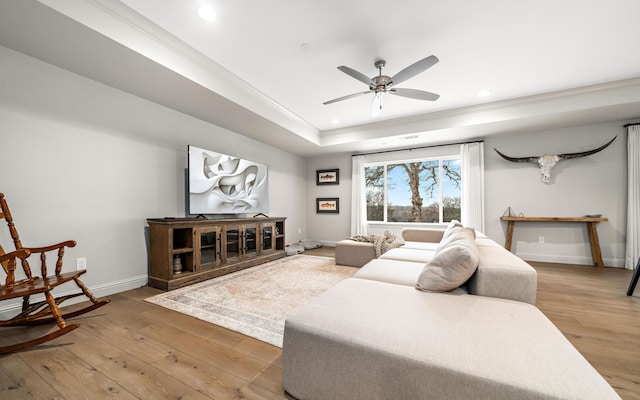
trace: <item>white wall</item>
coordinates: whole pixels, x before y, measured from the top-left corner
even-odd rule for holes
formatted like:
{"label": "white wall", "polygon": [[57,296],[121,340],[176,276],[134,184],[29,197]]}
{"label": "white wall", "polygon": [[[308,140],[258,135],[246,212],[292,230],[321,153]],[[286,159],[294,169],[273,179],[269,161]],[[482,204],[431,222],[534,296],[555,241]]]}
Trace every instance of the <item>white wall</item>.
{"label": "white wall", "polygon": [[[622,128],[623,122],[611,123],[502,136],[494,136],[485,140],[485,208],[486,234],[503,245],[507,225],[499,219],[508,207],[527,216],[579,216],[599,213],[608,218],[609,222],[597,224],[603,258],[605,265],[620,267],[624,264],[626,221],[626,131]],[[312,206],[314,197],[341,197],[341,215],[315,214],[315,209],[308,209],[307,216],[309,238],[332,244],[350,235],[350,178],[343,172],[351,170],[351,155],[342,154],[329,157],[317,157],[307,160],[307,173],[308,203]],[[516,226],[512,251],[526,260],[580,264],[592,264],[587,230],[585,224],[559,223],[523,223]],[[617,135],[617,139],[604,151],[588,157],[562,161],[553,168],[551,184],[543,184],[537,164],[507,162],[495,154],[494,147],[510,156],[523,156],[577,152],[598,147]],[[341,182],[339,187],[315,186],[315,169],[341,167]],[[382,226],[376,225],[369,233],[379,233],[385,229],[399,234],[398,225]],[[545,244],[538,244],[538,236],[544,236]]]}
{"label": "white wall", "polygon": [[[586,214],[601,214],[610,221],[597,224],[603,259],[606,266],[623,266],[624,260],[626,221],[626,131],[619,122],[527,133],[514,136],[490,137],[485,143],[485,184],[486,202],[485,215],[487,235],[500,243],[504,243],[506,223],[498,220],[509,206],[517,213],[523,212],[525,216],[582,216]],[[586,224],[564,223],[516,223],[512,250],[525,260],[586,264],[592,263]],[[539,169],[535,163],[514,163],[503,160],[492,148],[514,157],[577,152],[589,150],[604,144],[617,134],[617,138],[606,150],[588,157],[561,161],[552,169],[551,184],[542,183]],[[538,244],[538,236],[544,236],[544,244]]]}
{"label": "white wall", "polygon": [[[308,239],[319,241],[328,246],[334,246],[336,242],[350,236],[351,208],[351,173],[352,167],[350,154],[337,154],[310,158],[307,161],[306,185],[307,197],[306,201],[307,209],[306,215]],[[339,214],[316,213],[315,199],[325,197],[338,197],[340,201]],[[316,171],[324,169],[334,169],[339,168],[339,185],[316,185]]]}
{"label": "white wall", "polygon": [[[3,150],[0,159],[0,191],[6,196],[23,243],[28,246],[38,246],[74,238],[79,244],[66,252],[64,270],[74,269],[76,257],[87,257],[88,270],[83,280],[99,297],[147,284],[147,245],[145,236],[146,218],[185,215],[185,169],[187,165],[187,143],[268,164],[270,176],[270,216],[286,216],[287,243],[303,239],[306,233],[305,163],[304,159],[82,77],[0,46],[0,136]],[[4,227],[0,241],[5,249],[11,249],[12,244]]]}

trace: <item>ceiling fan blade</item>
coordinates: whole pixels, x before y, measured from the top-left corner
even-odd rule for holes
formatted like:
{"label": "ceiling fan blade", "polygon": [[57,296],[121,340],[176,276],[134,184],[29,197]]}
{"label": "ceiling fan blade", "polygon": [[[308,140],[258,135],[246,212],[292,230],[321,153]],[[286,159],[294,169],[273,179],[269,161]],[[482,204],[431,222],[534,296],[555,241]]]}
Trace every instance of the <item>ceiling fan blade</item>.
{"label": "ceiling fan blade", "polygon": [[422,100],[433,101],[437,100],[440,96],[437,94],[425,91],[413,89],[401,88],[395,88],[387,90],[387,92],[395,95],[409,98]]}
{"label": "ceiling fan blade", "polygon": [[370,91],[360,92],[356,93],[337,98],[329,101],[324,102],[323,104],[326,105],[337,102],[345,100],[363,95],[373,92],[373,90],[368,90]]}
{"label": "ceiling fan blade", "polygon": [[370,87],[375,87],[375,84],[370,77],[368,77],[362,73],[355,70],[349,67],[345,66],[339,66],[338,69],[348,75],[366,84]]}
{"label": "ceiling fan blade", "polygon": [[406,80],[411,78],[421,73],[436,64],[439,60],[436,56],[432,55],[411,65],[394,75],[391,79],[391,85],[395,85]]}

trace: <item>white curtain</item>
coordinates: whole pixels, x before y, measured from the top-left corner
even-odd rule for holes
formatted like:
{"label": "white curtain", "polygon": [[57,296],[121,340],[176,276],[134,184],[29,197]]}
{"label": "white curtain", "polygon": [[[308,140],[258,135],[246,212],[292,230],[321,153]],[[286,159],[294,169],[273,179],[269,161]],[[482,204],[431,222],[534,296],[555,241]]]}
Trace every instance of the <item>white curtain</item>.
{"label": "white curtain", "polygon": [[351,236],[362,235],[367,235],[367,224],[366,201],[365,181],[364,170],[364,156],[352,156],[352,203],[351,226]]}
{"label": "white curtain", "polygon": [[481,232],[485,232],[484,213],[484,142],[477,143],[467,143],[461,145],[461,168],[462,188],[461,221],[463,225],[473,228]]}
{"label": "white curtain", "polygon": [[628,127],[628,194],[627,217],[626,251],[625,264],[625,268],[633,270],[640,256],[640,125],[632,125]]}

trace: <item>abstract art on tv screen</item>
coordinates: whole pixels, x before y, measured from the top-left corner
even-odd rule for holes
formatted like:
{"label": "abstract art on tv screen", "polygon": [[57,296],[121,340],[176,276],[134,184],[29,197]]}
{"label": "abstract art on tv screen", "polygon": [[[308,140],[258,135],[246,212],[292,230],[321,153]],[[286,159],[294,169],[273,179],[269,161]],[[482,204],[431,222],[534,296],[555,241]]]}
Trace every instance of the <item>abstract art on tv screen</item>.
{"label": "abstract art on tv screen", "polygon": [[268,213],[268,169],[267,165],[189,145],[188,149],[189,163],[189,214],[230,214],[253,213]]}

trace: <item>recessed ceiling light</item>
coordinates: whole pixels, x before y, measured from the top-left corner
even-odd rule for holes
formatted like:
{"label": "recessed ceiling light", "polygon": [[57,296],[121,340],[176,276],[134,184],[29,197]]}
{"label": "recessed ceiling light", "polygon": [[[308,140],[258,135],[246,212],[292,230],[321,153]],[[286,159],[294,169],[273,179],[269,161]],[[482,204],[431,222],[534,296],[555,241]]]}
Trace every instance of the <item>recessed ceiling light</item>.
{"label": "recessed ceiling light", "polygon": [[487,97],[491,95],[492,95],[493,91],[491,90],[483,90],[479,92],[478,92],[477,96],[480,97]]}
{"label": "recessed ceiling light", "polygon": [[198,15],[204,20],[208,22],[215,21],[216,17],[215,13],[212,7],[208,5],[202,5],[198,10]]}
{"label": "recessed ceiling light", "polygon": [[335,118],[331,120],[331,123],[334,124],[339,124],[340,122],[340,120],[336,118]]}

